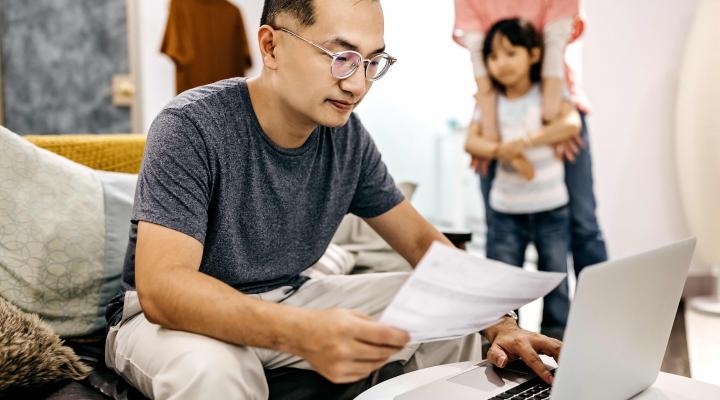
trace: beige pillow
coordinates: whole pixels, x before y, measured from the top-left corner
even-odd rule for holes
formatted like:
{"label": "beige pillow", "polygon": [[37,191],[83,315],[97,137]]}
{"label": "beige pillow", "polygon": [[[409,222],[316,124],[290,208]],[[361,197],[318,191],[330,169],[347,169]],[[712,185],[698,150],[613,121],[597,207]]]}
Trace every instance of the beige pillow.
{"label": "beige pillow", "polygon": [[13,387],[27,387],[33,385],[69,379],[79,380],[85,378],[90,372],[90,368],[81,362],[71,348],[64,346],[59,337],[44,323],[35,314],[26,314],[0,297],[0,391]]}
{"label": "beige pillow", "polygon": [[25,312],[37,314],[58,334],[64,337],[81,336],[106,329],[105,309],[108,302],[119,290],[124,255],[127,246],[132,200],[136,179],[134,175],[118,174],[96,171],[38,147],[0,125],[0,249],[0,296]]}

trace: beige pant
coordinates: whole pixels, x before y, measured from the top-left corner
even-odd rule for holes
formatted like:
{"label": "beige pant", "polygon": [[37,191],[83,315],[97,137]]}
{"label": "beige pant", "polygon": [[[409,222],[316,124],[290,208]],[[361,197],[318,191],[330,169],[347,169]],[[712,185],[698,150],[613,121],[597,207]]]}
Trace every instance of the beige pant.
{"label": "beige pant", "polygon": [[[310,364],[297,356],[268,349],[234,345],[198,334],[166,329],[149,322],[141,311],[136,292],[126,292],[122,322],[109,330],[105,351],[107,364],[148,397],[158,399],[188,399],[211,398],[244,399],[268,399],[268,388],[263,368],[293,367],[311,370]],[[374,317],[378,317],[407,278],[409,273],[378,273],[358,275],[333,275],[309,280],[297,291],[285,287],[253,296],[268,301],[315,309],[334,308],[356,309]],[[459,339],[408,346],[387,361],[403,361],[405,372],[445,363],[481,359],[481,341],[478,334]]]}

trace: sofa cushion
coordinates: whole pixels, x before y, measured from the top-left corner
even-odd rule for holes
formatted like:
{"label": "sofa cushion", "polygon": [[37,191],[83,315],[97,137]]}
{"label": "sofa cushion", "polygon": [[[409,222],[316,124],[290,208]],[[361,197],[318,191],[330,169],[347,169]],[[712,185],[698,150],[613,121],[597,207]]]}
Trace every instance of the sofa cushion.
{"label": "sofa cushion", "polygon": [[123,225],[121,220],[130,213],[132,194],[126,195],[122,192],[132,185],[133,176],[118,174],[106,175],[35,146],[7,129],[0,127],[0,268],[0,296],[27,312],[38,314],[56,333],[65,336],[79,336],[105,329],[104,309],[108,298],[118,290],[124,251],[128,238],[128,225]]}
{"label": "sofa cushion", "polygon": [[0,298],[0,391],[68,379],[82,379],[89,374],[90,368],[82,364],[71,348],[62,345],[60,338],[45,324],[35,315],[25,313],[6,301]]}

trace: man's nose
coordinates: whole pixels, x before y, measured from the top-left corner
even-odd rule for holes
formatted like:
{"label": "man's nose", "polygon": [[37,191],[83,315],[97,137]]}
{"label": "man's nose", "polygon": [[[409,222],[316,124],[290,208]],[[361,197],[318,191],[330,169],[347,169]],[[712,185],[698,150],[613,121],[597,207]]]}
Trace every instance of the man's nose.
{"label": "man's nose", "polygon": [[365,70],[364,65],[360,65],[354,73],[350,77],[340,80],[340,87],[343,91],[350,92],[354,98],[360,98],[364,95],[368,88],[370,82],[366,79],[365,74]]}

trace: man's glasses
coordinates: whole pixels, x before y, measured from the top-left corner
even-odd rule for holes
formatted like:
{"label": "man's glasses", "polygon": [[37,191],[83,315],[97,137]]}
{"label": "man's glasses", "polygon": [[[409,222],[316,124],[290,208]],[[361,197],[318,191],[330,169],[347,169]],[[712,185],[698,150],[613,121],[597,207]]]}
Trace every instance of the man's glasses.
{"label": "man's glasses", "polygon": [[348,50],[334,53],[316,43],[309,40],[285,28],[274,28],[289,34],[317,48],[332,59],[331,66],[331,74],[336,78],[341,80],[348,78],[354,74],[361,64],[364,66],[366,80],[375,81],[381,78],[387,71],[391,65],[395,63],[397,59],[387,54],[383,53],[374,56],[369,59],[363,58],[361,54],[355,51]]}

